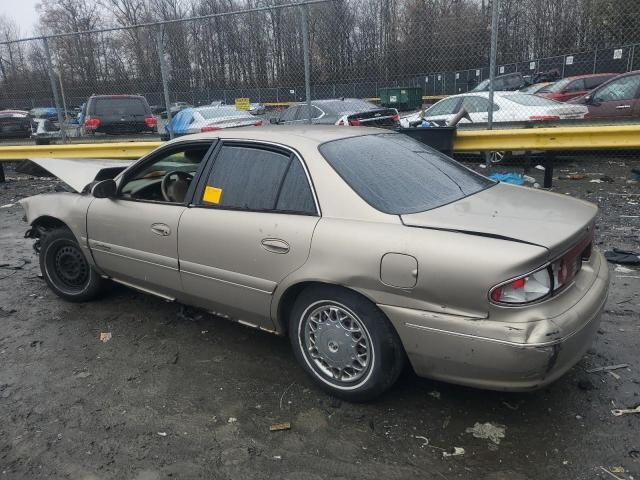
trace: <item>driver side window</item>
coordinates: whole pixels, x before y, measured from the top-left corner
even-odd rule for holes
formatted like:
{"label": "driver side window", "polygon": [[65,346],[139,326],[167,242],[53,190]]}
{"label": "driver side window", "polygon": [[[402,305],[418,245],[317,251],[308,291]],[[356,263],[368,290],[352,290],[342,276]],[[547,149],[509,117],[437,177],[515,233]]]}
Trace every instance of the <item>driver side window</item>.
{"label": "driver side window", "polygon": [[201,163],[205,158],[212,142],[207,143],[179,145],[162,151],[126,176],[125,180],[120,190],[119,197],[123,199],[169,203],[183,203],[186,199],[188,189]]}

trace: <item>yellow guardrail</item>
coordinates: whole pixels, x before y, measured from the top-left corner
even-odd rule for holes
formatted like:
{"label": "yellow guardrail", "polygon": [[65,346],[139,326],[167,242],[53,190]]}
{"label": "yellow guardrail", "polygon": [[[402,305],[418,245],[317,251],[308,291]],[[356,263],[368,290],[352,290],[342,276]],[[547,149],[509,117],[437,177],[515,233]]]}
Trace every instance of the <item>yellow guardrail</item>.
{"label": "yellow guardrail", "polygon": [[458,152],[489,151],[510,151],[533,150],[551,151],[566,150],[630,149],[640,148],[640,125],[569,127],[529,128],[517,129],[475,130],[458,129],[454,143],[454,150]]}
{"label": "yellow guardrail", "polygon": [[135,159],[140,157],[162,144],[157,140],[152,142],[121,142],[99,143],[73,144],[39,145],[30,145],[0,146],[0,161],[34,158],[93,158],[97,159],[101,158],[114,159]]}
{"label": "yellow guardrail", "polygon": [[[546,151],[573,150],[622,149],[640,149],[640,124],[636,125],[532,128],[484,130],[459,129],[454,140],[454,152],[539,150]],[[17,160],[31,158],[86,158],[137,159],[158,146],[163,142],[115,142],[113,143],[66,144],[42,146],[28,145],[0,146],[0,161]]]}

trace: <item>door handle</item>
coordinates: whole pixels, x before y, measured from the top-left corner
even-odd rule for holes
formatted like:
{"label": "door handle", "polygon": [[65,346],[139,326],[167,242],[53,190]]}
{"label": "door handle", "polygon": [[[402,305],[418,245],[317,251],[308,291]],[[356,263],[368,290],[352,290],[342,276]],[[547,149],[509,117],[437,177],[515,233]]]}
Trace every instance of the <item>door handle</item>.
{"label": "door handle", "polygon": [[155,234],[162,236],[166,236],[170,235],[171,231],[170,227],[168,225],[161,223],[155,223],[151,225],[151,231]]}
{"label": "door handle", "polygon": [[290,248],[289,244],[283,240],[274,238],[266,238],[261,241],[262,247],[266,250],[273,253],[281,254],[285,254],[289,252]]}
{"label": "door handle", "polygon": [[632,107],[629,105],[621,105],[614,107],[617,109],[628,109]]}

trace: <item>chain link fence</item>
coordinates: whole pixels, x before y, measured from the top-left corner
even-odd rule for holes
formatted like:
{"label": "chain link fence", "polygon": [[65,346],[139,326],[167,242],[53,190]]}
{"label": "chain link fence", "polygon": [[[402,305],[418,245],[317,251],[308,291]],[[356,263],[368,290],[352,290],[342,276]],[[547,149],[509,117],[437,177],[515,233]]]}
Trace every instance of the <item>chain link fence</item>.
{"label": "chain link fence", "polygon": [[[65,2],[52,0],[40,7],[41,36],[21,40],[10,29],[0,34],[0,109],[30,111],[36,122],[22,129],[15,113],[0,112],[0,142],[121,141],[123,137],[149,139],[176,133],[165,128],[172,118],[187,108],[226,105],[222,127],[249,124],[248,115],[253,115],[254,124],[266,123],[293,102],[309,100],[357,98],[401,110],[402,117],[445,123],[463,107],[469,115],[460,125],[484,128],[491,126],[638,122],[640,118],[640,74],[628,73],[640,70],[640,3],[633,0],[313,0],[302,5],[276,0],[232,0],[223,3],[200,0],[69,0]],[[93,95],[139,95],[146,105],[132,109],[141,128],[92,129],[92,114],[96,119]],[[135,125],[125,114],[124,99],[108,107],[123,121]],[[492,53],[495,59],[494,82],[489,81]],[[497,12],[495,28],[491,29],[493,12]],[[530,86],[526,96],[515,91]],[[237,105],[244,115],[234,115]],[[491,51],[492,34],[497,46]],[[305,55],[310,68],[305,74]]]}

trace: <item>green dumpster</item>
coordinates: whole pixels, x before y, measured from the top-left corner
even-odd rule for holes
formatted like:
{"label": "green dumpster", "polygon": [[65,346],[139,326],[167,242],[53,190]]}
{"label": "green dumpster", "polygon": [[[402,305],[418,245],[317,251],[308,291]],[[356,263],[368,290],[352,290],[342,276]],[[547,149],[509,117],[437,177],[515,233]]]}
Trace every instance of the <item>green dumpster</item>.
{"label": "green dumpster", "polygon": [[389,87],[380,89],[380,104],[385,107],[396,108],[400,110],[412,110],[421,108],[422,104],[422,89],[419,87]]}

